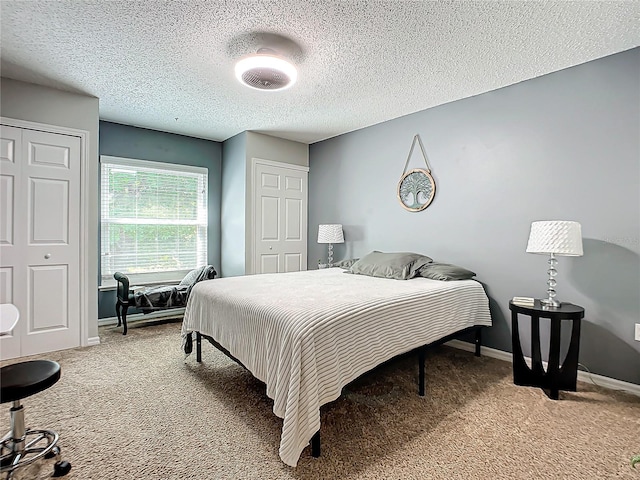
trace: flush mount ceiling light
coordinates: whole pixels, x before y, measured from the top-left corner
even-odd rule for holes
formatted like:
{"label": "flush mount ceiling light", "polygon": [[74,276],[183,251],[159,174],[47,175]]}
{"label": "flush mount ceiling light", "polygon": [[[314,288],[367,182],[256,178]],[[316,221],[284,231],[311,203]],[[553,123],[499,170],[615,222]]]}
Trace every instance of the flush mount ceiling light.
{"label": "flush mount ceiling light", "polygon": [[251,88],[259,90],[276,91],[288,88],[296,82],[297,76],[297,70],[291,63],[276,54],[273,50],[262,48],[256,54],[243,58],[236,63],[235,70],[236,78],[245,85]]}

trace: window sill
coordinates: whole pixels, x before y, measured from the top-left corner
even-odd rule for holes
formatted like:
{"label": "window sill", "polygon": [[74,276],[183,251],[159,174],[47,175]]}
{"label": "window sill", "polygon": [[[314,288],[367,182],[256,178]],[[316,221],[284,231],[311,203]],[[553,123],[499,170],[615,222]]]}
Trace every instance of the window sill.
{"label": "window sill", "polygon": [[[160,285],[168,285],[175,286],[179,285],[180,281],[176,280],[176,281],[167,280],[169,281],[150,281],[142,283],[137,283],[134,285],[130,285],[130,289]],[[117,286],[115,281],[112,283],[106,283],[98,287],[98,292],[107,291],[115,291]]]}

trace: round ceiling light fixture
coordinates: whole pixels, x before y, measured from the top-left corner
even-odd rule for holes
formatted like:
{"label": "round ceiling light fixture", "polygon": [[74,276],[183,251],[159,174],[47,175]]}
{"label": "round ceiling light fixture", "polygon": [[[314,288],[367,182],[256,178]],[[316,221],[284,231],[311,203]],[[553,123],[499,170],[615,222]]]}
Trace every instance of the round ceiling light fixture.
{"label": "round ceiling light fixture", "polygon": [[256,54],[245,57],[241,59],[236,63],[235,70],[236,78],[245,85],[251,88],[264,91],[276,91],[285,89],[290,87],[297,81],[297,71],[294,65],[276,54],[272,49],[262,48]]}

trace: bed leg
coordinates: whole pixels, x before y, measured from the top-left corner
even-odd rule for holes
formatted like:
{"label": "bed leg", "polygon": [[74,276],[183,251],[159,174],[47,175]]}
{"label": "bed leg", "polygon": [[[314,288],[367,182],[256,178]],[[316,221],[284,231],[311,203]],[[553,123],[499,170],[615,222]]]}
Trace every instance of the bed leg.
{"label": "bed leg", "polygon": [[419,395],[425,397],[425,367],[426,347],[421,347],[418,352],[419,372]]}
{"label": "bed leg", "polygon": [[311,452],[312,456],[316,458],[320,457],[320,433],[319,431],[314,434],[314,435],[311,440]]}
{"label": "bed leg", "polygon": [[480,357],[481,355],[481,328],[477,328],[475,332],[475,356]]}
{"label": "bed leg", "polygon": [[201,342],[201,334],[198,330],[198,332],[196,332],[196,358],[197,362],[201,362],[202,361]]}

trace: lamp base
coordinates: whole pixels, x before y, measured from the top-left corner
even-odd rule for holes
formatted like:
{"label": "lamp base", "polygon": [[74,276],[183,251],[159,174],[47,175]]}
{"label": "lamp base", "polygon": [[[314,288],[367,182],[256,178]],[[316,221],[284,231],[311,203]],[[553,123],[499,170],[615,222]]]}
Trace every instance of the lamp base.
{"label": "lamp base", "polygon": [[558,308],[562,305],[561,304],[560,302],[553,298],[550,298],[546,299],[541,299],[540,302],[542,305],[544,309],[553,309]]}
{"label": "lamp base", "polygon": [[333,258],[333,246],[330,242],[328,245],[328,250],[327,267],[331,267],[332,266]]}
{"label": "lamp base", "polygon": [[556,288],[557,282],[555,278],[557,275],[557,271],[555,267],[558,262],[556,258],[554,253],[551,253],[548,261],[549,267],[548,272],[549,278],[547,282],[548,287],[547,291],[548,297],[547,299],[541,299],[541,303],[544,309],[554,309],[560,307],[560,302],[555,299],[556,295],[555,286]]}

